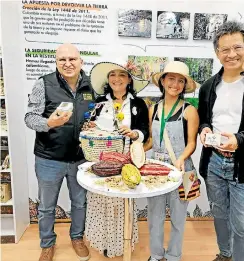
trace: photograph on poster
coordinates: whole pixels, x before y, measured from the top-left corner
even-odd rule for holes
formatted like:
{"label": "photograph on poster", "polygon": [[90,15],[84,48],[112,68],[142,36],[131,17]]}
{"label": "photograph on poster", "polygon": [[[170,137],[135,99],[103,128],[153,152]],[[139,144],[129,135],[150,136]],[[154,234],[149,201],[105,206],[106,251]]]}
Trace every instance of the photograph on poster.
{"label": "photograph on poster", "polygon": [[200,84],[202,84],[208,79],[212,76],[213,63],[213,59],[209,58],[195,58],[179,57],[175,57],[174,60],[176,61],[180,61],[186,63],[188,66],[190,71],[190,75],[194,80]]}
{"label": "photograph on poster", "polygon": [[162,11],[158,11],[157,14],[157,23],[156,36],[157,38],[168,39],[188,39],[190,23],[190,13],[182,12],[174,12]]}
{"label": "photograph on poster", "polygon": [[164,69],[166,62],[167,64],[168,58],[166,57],[146,56],[139,56],[129,55],[128,57],[128,61],[132,64],[133,64],[135,68],[133,73],[137,76],[143,79],[152,81],[151,80],[152,73],[164,71],[162,70]]}
{"label": "photograph on poster", "polygon": [[119,9],[118,14],[118,34],[119,36],[132,37],[139,37],[150,38],[151,36],[152,14],[152,11],[148,10],[139,10],[129,9],[127,10],[123,9]]}
{"label": "photograph on poster", "polygon": [[200,13],[196,13],[194,17],[194,28],[193,39],[196,40],[210,40],[212,39],[215,32],[219,27],[221,25],[226,21],[227,21],[227,14],[214,14]]}

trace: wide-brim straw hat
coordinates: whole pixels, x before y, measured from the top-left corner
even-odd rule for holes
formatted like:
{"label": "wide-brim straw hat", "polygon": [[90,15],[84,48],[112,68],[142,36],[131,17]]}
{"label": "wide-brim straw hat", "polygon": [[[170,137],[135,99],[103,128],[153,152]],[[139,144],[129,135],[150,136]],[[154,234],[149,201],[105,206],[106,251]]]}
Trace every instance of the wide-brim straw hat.
{"label": "wide-brim straw hat", "polygon": [[137,94],[139,92],[143,89],[149,84],[149,81],[141,79],[133,75],[126,67],[126,63],[125,61],[124,65],[110,62],[101,62],[97,64],[91,69],[90,75],[90,79],[93,90],[99,95],[105,94],[104,93],[104,87],[108,82],[108,75],[110,71],[115,70],[122,70],[127,72],[131,77],[133,81],[133,88]]}
{"label": "wide-brim straw hat", "polygon": [[167,74],[168,73],[176,73],[181,75],[185,77],[187,82],[186,81],[185,93],[190,93],[195,91],[195,89],[200,87],[200,84],[194,81],[189,75],[189,70],[188,66],[184,63],[179,61],[172,61],[168,63],[167,63],[163,71],[164,72],[160,72],[153,74],[152,78],[152,82],[157,86],[159,87],[159,81],[163,75]]}

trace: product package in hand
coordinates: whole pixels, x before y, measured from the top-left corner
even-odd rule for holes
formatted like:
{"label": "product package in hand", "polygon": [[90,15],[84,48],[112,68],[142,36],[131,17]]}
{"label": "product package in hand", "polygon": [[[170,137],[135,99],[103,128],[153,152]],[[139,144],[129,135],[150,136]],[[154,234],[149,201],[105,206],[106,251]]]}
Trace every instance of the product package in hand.
{"label": "product package in hand", "polygon": [[65,112],[72,112],[73,110],[73,103],[69,102],[61,102],[61,103],[57,108],[56,110],[58,115],[61,115]]}
{"label": "product package in hand", "polygon": [[219,146],[224,144],[224,143],[228,141],[228,138],[224,136],[223,136],[219,133],[213,133],[215,134],[209,133],[207,133],[206,136],[205,144],[213,147],[220,150],[225,151],[232,152],[234,151],[229,150],[225,150],[219,147]]}
{"label": "product package in hand", "polygon": [[207,133],[206,135],[205,144],[211,146],[220,146],[221,144],[221,134],[216,133],[212,134],[214,133]]}
{"label": "product package in hand", "polygon": [[69,102],[61,102],[61,103],[57,108],[58,111],[71,112],[73,111],[73,103]]}

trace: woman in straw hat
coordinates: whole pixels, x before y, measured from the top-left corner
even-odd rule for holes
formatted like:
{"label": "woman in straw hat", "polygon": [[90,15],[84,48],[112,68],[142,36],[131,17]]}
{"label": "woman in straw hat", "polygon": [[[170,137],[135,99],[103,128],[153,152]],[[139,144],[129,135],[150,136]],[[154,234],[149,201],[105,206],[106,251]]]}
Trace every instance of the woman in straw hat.
{"label": "woman in straw hat", "polygon": [[[96,111],[96,116],[93,121],[89,123],[89,127],[99,126],[99,128],[112,131],[114,127],[114,116],[113,107],[118,105],[121,117],[118,128],[120,133],[125,136],[125,144],[124,153],[128,153],[131,142],[135,140],[139,140],[143,142],[147,140],[149,136],[149,127],[148,110],[146,104],[142,99],[134,95],[148,85],[148,82],[137,78],[130,72],[129,68],[121,65],[109,62],[102,62],[93,67],[90,74],[91,84],[94,90],[99,96],[95,102],[103,104]],[[102,253],[109,257],[119,256],[123,255],[123,248],[124,202],[122,198],[116,198],[108,197],[89,192],[87,194],[87,201],[86,236],[89,241],[91,246],[97,249]],[[134,212],[133,235],[133,248],[138,239],[136,207]]]}
{"label": "woman in straw hat", "polygon": [[[150,108],[149,115],[150,136],[145,146],[145,151],[152,148],[153,158],[164,161],[174,165],[183,172],[194,171],[194,167],[190,157],[195,150],[196,146],[196,140],[199,123],[199,119],[197,111],[194,107],[184,101],[184,93],[190,93],[196,91],[197,83],[193,81],[189,75],[189,70],[186,64],[178,61],[172,61],[166,65],[164,71],[153,75],[153,83],[160,88],[163,95],[159,103]],[[183,187],[181,192],[179,188],[166,194],[150,198],[148,198],[148,218],[150,234],[150,248],[151,254],[150,261],[156,261],[161,260],[166,261],[178,261],[181,257],[183,237],[184,225],[187,213],[188,200],[198,197],[198,193],[193,191],[189,193],[185,192]],[[162,248],[163,244],[164,234],[163,230],[166,213],[166,204],[170,205],[171,227],[171,235],[167,251]],[[191,177],[195,180],[195,176]],[[198,189],[200,184],[197,184]]]}

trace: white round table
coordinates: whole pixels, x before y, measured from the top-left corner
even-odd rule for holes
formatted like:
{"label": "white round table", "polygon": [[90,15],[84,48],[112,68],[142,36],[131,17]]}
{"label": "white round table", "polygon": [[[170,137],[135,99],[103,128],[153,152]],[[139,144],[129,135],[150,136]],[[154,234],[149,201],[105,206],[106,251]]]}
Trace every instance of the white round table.
{"label": "white round table", "polygon": [[[144,198],[156,196],[168,193],[178,188],[182,182],[182,178],[177,182],[167,182],[159,187],[151,188],[146,187],[144,183],[140,183],[135,189],[128,189],[128,191],[123,191],[114,188],[110,188],[96,184],[95,182],[104,178],[99,177],[94,174],[88,173],[87,170],[96,162],[86,162],[78,166],[77,180],[80,185],[91,192],[111,197],[119,197],[124,198],[125,206],[124,232],[124,250],[123,261],[131,261],[131,244],[132,236],[133,214],[133,200],[136,198]],[[169,166],[173,171],[180,172],[176,168],[164,162],[163,165]],[[152,161],[154,162],[163,164],[162,162]]]}

